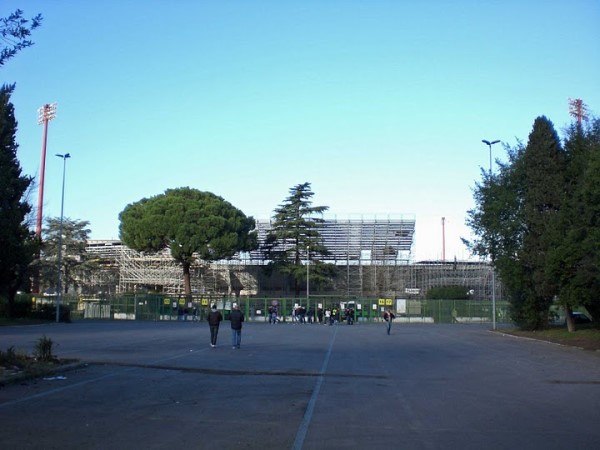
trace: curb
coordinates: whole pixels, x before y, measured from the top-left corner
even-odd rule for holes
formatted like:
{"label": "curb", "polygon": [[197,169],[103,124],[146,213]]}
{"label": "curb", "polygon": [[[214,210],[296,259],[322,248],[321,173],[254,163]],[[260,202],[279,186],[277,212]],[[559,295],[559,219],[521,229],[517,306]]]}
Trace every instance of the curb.
{"label": "curb", "polygon": [[39,379],[47,376],[70,371],[83,367],[85,367],[89,364],[77,361],[54,367],[41,370],[38,372],[22,371],[12,374],[5,374],[0,376],[0,387],[7,385],[35,379]]}

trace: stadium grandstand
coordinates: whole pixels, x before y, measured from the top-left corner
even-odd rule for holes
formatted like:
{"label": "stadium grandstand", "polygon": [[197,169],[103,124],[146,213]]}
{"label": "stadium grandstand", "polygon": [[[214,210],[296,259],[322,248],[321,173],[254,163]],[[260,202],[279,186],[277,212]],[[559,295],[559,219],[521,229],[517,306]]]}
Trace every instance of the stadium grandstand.
{"label": "stadium grandstand", "polygon": [[[468,286],[479,298],[489,296],[491,270],[488,263],[434,261],[414,262],[412,256],[416,220],[411,216],[390,216],[384,219],[377,218],[363,219],[325,219],[319,231],[329,254],[317,259],[337,266],[337,274],[331,286],[311,286],[311,295],[378,296],[410,296],[422,298],[428,288],[452,284]],[[168,249],[158,253],[147,254],[129,249],[119,241],[109,240],[94,240],[88,242],[87,251],[101,261],[105,270],[112,271],[113,275],[98,276],[97,291],[121,293],[145,289],[150,291],[174,294],[183,294],[183,280],[181,268],[171,257]],[[282,286],[286,284],[284,279],[266,275],[262,267],[269,263],[264,247],[267,236],[272,226],[271,221],[257,220],[258,249],[234,255],[231,259],[213,262],[197,260],[191,269],[192,292],[199,294],[224,295],[289,295]],[[100,286],[102,282],[112,283],[112,286]]]}

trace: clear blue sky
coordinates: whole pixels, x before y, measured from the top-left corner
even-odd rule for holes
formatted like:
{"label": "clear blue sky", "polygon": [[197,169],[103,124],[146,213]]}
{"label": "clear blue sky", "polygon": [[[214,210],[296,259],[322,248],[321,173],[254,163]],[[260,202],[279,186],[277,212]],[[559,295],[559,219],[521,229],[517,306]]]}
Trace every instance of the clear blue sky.
{"label": "clear blue sky", "polygon": [[[600,110],[600,4],[597,0],[407,1],[396,0],[176,1],[101,1],[1,1],[1,17],[20,6],[29,18],[39,12],[44,16],[43,26],[32,35],[35,43],[1,68],[2,82],[18,84],[13,97],[18,123],[19,160],[25,173],[38,177],[43,129],[37,123],[37,109],[45,103],[58,102],[57,118],[49,124],[44,216],[60,216],[62,160],[54,154],[70,152],[66,170],[65,217],[91,222],[92,239],[118,238],[118,214],[128,204],[182,185],[216,193],[256,219],[268,219],[295,184],[311,181],[315,205],[329,205],[329,216],[360,218],[415,216],[417,227],[414,255],[417,260],[442,257],[442,217],[446,217],[446,259],[470,257],[459,238],[470,236],[465,224],[466,211],[474,206],[472,189],[489,165],[489,152],[481,139],[499,139],[513,147],[519,139],[526,142],[535,117],[544,115],[551,119],[560,135],[569,122],[568,97],[583,99],[596,116]],[[493,156],[504,159],[505,151],[497,144]]]}

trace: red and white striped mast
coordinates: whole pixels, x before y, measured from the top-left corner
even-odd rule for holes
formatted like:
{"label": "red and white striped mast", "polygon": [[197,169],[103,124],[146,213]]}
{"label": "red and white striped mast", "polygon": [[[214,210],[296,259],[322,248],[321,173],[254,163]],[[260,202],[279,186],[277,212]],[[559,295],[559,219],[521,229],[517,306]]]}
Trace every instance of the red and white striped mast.
{"label": "red and white striped mast", "polygon": [[43,211],[44,182],[45,176],[45,170],[46,150],[48,126],[49,121],[55,118],[56,114],[56,103],[49,104],[45,104],[38,109],[38,124],[43,124],[44,127],[43,132],[43,138],[41,156],[41,161],[40,176],[38,192],[38,202],[36,228],[36,237],[41,238]]}

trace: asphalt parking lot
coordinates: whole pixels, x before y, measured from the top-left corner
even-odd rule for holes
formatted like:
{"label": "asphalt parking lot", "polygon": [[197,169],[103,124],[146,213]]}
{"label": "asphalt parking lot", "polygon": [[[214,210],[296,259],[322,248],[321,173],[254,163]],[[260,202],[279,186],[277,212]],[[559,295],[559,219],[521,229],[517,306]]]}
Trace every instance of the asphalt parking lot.
{"label": "asphalt parking lot", "polygon": [[0,387],[0,426],[3,449],[160,449],[164,448],[237,449],[585,449],[599,448],[600,435],[600,354],[491,332],[488,325],[393,325],[391,336],[386,335],[384,324],[337,325],[245,324],[241,349],[231,349],[229,322],[222,323],[217,348],[210,348],[207,323],[173,322],[78,321],[73,323],[0,328],[0,349],[11,347],[29,352],[42,335],[53,340],[57,357],[78,359],[83,365],[59,375]]}

